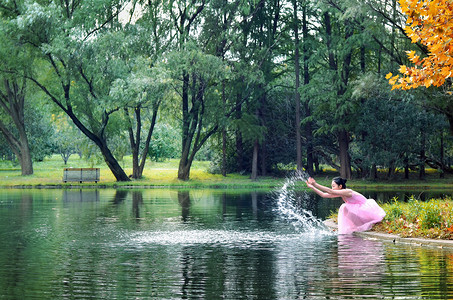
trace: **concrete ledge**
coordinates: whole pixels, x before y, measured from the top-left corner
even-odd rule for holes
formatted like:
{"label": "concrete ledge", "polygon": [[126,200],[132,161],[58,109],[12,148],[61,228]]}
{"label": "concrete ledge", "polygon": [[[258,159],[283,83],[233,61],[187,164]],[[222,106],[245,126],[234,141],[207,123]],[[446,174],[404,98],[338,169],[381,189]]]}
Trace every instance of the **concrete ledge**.
{"label": "concrete ledge", "polygon": [[[354,232],[353,234],[364,238],[388,241],[395,243],[407,244],[421,246],[426,246],[440,248],[446,248],[453,251],[453,240],[430,239],[418,238],[405,238],[398,235],[392,234],[387,234],[380,232],[366,231],[364,232]],[[333,231],[338,231],[338,227],[336,223],[332,219],[328,219],[323,222],[327,227]]]}

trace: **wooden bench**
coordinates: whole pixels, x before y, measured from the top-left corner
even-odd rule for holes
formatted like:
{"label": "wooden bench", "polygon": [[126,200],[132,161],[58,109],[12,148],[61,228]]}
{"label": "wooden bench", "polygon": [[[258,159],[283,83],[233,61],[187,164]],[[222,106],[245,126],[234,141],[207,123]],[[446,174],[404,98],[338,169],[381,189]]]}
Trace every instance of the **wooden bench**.
{"label": "wooden bench", "polygon": [[81,183],[85,181],[94,181],[96,184],[100,179],[100,169],[98,168],[65,168],[63,174],[63,180],[64,182],[73,181],[77,181]]}

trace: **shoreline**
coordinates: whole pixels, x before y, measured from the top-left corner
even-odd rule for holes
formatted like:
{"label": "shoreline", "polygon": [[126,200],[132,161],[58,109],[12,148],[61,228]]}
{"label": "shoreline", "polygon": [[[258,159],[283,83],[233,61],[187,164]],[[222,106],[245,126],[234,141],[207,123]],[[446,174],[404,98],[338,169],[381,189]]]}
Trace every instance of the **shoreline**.
{"label": "shoreline", "polygon": [[[150,180],[123,182],[111,181],[107,181],[95,183],[89,181],[80,183],[76,182],[66,183],[61,182],[29,183],[24,182],[20,183],[8,183],[0,182],[0,189],[7,189],[11,188],[24,189],[35,189],[80,188],[140,188],[144,189],[161,188],[243,188],[266,188],[270,189],[277,188],[284,182],[285,178],[260,178],[254,182],[249,179],[236,179],[230,180],[226,178],[223,180],[214,180],[216,181],[194,179],[189,181],[171,180],[164,181],[158,180],[156,181]],[[359,183],[351,184],[352,188],[363,190],[390,191],[398,190],[411,191],[409,190],[438,191],[444,191],[453,192],[453,182],[440,185],[425,185],[404,183],[390,185],[382,183]],[[305,190],[309,189],[301,182],[297,182],[294,188],[297,190]]]}
{"label": "shoreline", "polygon": [[[392,234],[388,234],[380,232],[372,231],[365,231],[363,232],[354,232],[353,235],[359,236],[367,239],[378,240],[382,240],[387,242],[398,243],[408,245],[422,246],[434,248],[447,249],[453,251],[453,240],[431,239],[406,237],[402,237],[398,235]],[[333,231],[337,231],[338,227],[336,223],[332,219],[328,219],[323,221],[324,225]]]}

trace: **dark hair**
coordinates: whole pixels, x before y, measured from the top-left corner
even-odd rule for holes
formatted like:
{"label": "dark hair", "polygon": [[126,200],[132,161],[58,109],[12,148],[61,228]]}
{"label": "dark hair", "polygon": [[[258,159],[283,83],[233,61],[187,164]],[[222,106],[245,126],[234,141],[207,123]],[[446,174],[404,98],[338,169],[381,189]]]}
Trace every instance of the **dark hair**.
{"label": "dark hair", "polygon": [[346,185],[347,179],[344,179],[340,177],[336,177],[334,178],[333,179],[333,180],[339,187],[341,184],[342,188],[342,189],[346,189]]}

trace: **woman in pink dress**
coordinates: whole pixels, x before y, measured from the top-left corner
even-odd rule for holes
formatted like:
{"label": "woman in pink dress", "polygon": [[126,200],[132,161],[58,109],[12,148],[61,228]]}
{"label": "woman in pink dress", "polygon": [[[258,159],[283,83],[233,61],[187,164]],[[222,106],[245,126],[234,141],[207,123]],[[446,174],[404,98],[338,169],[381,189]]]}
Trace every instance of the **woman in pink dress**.
{"label": "woman in pink dress", "polygon": [[306,182],[307,186],[323,198],[332,198],[341,197],[345,203],[342,204],[338,212],[338,234],[350,234],[357,231],[365,231],[371,229],[373,225],[382,221],[386,214],[384,210],[377,204],[375,200],[366,198],[361,194],[355,191],[346,188],[346,182],[347,180],[340,177],[335,177],[332,181],[331,188],[326,187],[319,184],[311,177]]}

